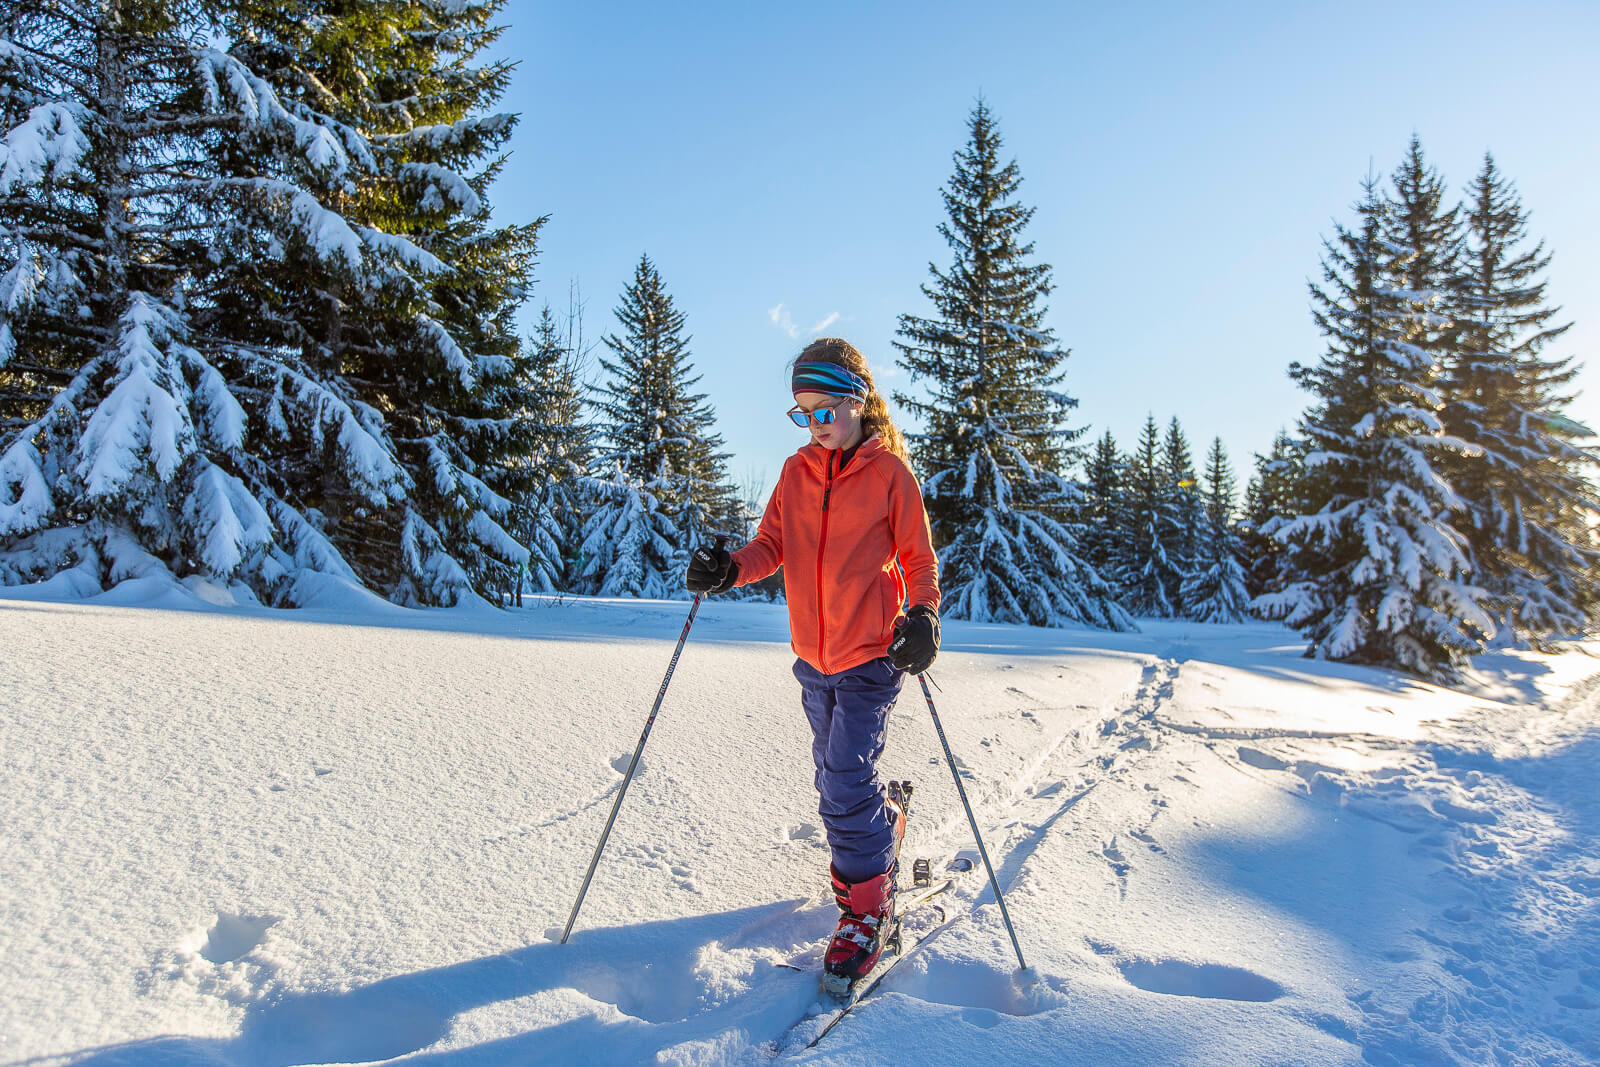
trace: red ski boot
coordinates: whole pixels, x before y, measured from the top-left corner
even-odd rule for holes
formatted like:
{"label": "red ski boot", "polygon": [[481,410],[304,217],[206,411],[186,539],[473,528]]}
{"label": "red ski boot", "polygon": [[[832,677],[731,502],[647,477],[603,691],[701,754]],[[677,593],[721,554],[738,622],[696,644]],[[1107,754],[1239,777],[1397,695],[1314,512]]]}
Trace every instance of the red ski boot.
{"label": "red ski boot", "polygon": [[893,926],[894,875],[892,871],[862,882],[850,883],[843,880],[835,869],[830,868],[835,896],[842,913],[825,955],[822,984],[828,992],[841,997],[848,994],[852,985],[876,965],[882,955]]}
{"label": "red ski boot", "polygon": [[847,996],[852,985],[871,970],[880,960],[895,927],[893,903],[900,845],[904,835],[911,783],[890,782],[886,801],[895,837],[895,857],[889,872],[856,884],[847,882],[830,866],[834,894],[842,914],[825,955],[822,983],[825,989],[836,996]]}

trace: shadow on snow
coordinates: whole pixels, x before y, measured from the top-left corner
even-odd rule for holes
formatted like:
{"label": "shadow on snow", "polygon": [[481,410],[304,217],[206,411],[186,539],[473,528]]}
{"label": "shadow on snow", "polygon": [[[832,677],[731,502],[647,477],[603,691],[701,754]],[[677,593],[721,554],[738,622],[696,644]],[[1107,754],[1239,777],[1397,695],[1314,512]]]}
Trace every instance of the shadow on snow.
{"label": "shadow on snow", "polygon": [[343,993],[292,993],[249,1007],[239,1035],[231,1040],[167,1036],[73,1053],[75,1064],[128,1065],[233,1064],[250,1067],[369,1062],[415,1053],[448,1038],[457,1015],[508,1001],[526,999],[518,1014],[541,1025],[525,1033],[408,1059],[407,1063],[452,1064],[635,1062],[651,1060],[658,1050],[689,1042],[745,1044],[772,1040],[801,1018],[817,997],[816,977],[780,968],[765,959],[752,959],[746,987],[717,992],[698,968],[701,947],[715,941],[737,943],[744,931],[769,927],[805,910],[797,900],[709,915],[577,932],[566,946],[549,941],[481,959],[384,979]]}

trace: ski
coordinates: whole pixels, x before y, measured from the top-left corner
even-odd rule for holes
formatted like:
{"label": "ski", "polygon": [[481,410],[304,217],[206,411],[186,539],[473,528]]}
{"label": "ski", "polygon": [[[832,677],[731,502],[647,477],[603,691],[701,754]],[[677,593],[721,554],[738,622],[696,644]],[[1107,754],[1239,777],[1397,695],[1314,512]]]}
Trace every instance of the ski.
{"label": "ski", "polygon": [[[948,919],[937,899],[951,889],[955,880],[947,876],[935,882],[929,859],[919,858],[912,863],[913,884],[910,889],[897,893],[891,928],[884,942],[883,954],[872,969],[852,982],[844,993],[827,989],[827,974],[823,976],[823,996],[838,1006],[810,1014],[790,1028],[789,1035],[813,1019],[827,1017],[824,1026],[804,1047],[812,1048],[861,1002],[873,994],[898,963],[913,953],[923,942],[960,919]],[[913,785],[907,780],[888,782],[887,793],[909,817]],[[936,923],[909,937],[904,919],[925,907],[937,913]],[[948,862],[947,872],[969,872],[974,864],[965,857],[959,856]],[[778,966],[799,971],[808,969],[789,961]],[[895,869],[897,874],[901,870],[897,855]]]}
{"label": "ski", "polygon": [[[833,998],[839,1003],[823,1027],[804,1047],[812,1048],[858,1005],[873,994],[898,963],[907,958],[926,940],[960,919],[946,919],[942,907],[933,901],[953,886],[955,880],[948,878],[916,888],[900,903],[894,929],[887,943],[883,956],[875,967],[851,986],[850,992],[843,998]],[[938,924],[907,941],[903,924],[904,918],[920,906],[933,907],[939,914]]]}

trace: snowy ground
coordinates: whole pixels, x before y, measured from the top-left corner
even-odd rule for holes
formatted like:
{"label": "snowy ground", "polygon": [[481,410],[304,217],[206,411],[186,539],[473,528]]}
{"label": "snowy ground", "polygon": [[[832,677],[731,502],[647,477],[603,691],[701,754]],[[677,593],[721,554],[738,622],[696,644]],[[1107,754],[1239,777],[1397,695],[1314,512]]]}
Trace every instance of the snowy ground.
{"label": "snowy ground", "polygon": [[[947,623],[936,696],[1031,967],[1020,975],[983,874],[960,875],[949,924],[899,969],[883,994],[805,1053],[816,978],[783,968],[832,928],[825,864],[782,608],[708,602],[701,614],[571,943],[555,943],[681,627],[687,604],[578,601],[508,611],[407,612],[364,600],[295,613],[209,605],[185,590],[130,584],[89,603],[0,590],[0,1063],[580,1063],[1086,1063],[1579,1063],[1600,1061],[1600,659],[1600,648],[1487,658],[1465,691],[1423,686],[1383,672],[1310,663],[1281,628],[1152,624],[1135,636]],[[907,850],[943,866],[972,843],[920,695],[905,693],[884,769],[920,785]]]}

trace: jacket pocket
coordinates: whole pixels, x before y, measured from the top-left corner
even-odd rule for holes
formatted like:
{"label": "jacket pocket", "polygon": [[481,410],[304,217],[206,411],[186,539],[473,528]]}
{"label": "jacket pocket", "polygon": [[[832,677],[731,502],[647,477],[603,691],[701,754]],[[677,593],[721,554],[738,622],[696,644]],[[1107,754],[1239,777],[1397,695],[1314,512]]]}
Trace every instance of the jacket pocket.
{"label": "jacket pocket", "polygon": [[896,572],[892,570],[882,571],[876,584],[880,607],[880,634],[885,645],[893,638],[893,623],[900,613],[901,603],[901,584]]}

